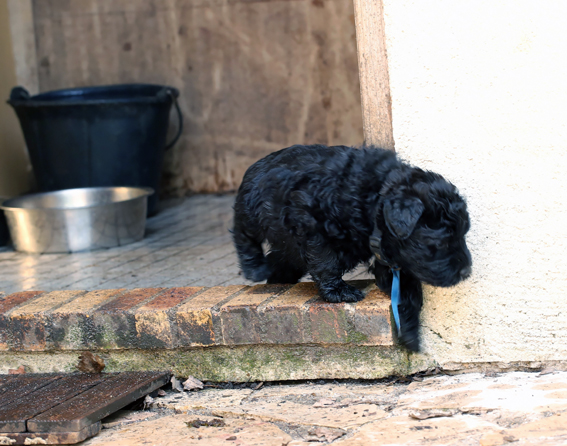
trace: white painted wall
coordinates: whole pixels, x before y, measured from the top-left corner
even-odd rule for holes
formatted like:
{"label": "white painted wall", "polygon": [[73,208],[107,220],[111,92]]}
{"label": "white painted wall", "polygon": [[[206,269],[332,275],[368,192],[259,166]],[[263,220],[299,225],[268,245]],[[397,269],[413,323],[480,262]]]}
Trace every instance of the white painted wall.
{"label": "white painted wall", "polygon": [[473,255],[474,277],[453,289],[427,289],[422,323],[426,350],[440,362],[567,360],[567,1],[499,0],[456,1],[448,0],[384,0],[386,33],[396,150],[411,163],[440,173],[456,184],[468,201],[472,224],[468,242]]}

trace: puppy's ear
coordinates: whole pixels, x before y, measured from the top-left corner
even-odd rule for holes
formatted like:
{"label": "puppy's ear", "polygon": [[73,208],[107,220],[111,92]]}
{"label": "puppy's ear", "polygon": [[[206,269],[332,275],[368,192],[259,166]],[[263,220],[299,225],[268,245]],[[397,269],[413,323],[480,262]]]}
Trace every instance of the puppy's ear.
{"label": "puppy's ear", "polygon": [[393,197],[392,199],[385,200],[383,213],[386,224],[391,233],[399,239],[404,240],[410,236],[424,210],[424,205],[419,198],[410,196]]}

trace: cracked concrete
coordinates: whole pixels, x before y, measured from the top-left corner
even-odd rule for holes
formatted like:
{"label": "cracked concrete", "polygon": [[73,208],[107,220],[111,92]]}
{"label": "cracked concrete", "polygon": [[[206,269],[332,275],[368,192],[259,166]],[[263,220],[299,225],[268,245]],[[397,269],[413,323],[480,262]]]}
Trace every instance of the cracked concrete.
{"label": "cracked concrete", "polygon": [[[480,445],[484,446],[515,445],[567,445],[567,372],[548,369],[540,373],[516,372],[497,374],[472,373],[459,375],[417,376],[377,382],[328,382],[289,384],[266,383],[258,388],[226,389],[207,387],[202,391],[181,393],[169,391],[162,397],[156,397],[146,412],[125,412],[105,422],[103,431],[96,437],[87,441],[85,445],[135,445],[142,444],[165,445],[264,445],[309,446],[331,444],[340,446],[393,445]],[[212,426],[190,427],[186,424],[196,421],[212,422]]]}

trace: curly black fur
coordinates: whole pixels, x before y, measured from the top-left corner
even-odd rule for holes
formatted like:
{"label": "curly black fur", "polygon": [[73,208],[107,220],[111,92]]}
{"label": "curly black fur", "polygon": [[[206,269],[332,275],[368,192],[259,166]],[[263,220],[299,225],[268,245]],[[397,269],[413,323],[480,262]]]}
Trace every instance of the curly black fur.
{"label": "curly black fur", "polygon": [[[251,166],[246,173],[236,199],[233,237],[241,267],[246,279],[271,283],[296,283],[308,272],[318,286],[321,297],[330,302],[356,302],[364,298],[362,293],[342,280],[343,274],[374,257],[368,240],[376,227],[381,233],[381,250],[389,265],[401,267],[401,301],[399,306],[402,330],[399,340],[411,350],[419,350],[418,328],[422,299],[421,282],[443,287],[452,286],[471,274],[471,257],[464,240],[470,224],[465,202],[454,186],[439,175],[413,167],[399,160],[394,152],[373,147],[361,149],[343,146],[296,145],[271,154]],[[390,267],[375,261],[371,268],[378,286],[389,293],[392,280]],[[266,240],[270,246],[269,253],[265,256],[261,245]]]}

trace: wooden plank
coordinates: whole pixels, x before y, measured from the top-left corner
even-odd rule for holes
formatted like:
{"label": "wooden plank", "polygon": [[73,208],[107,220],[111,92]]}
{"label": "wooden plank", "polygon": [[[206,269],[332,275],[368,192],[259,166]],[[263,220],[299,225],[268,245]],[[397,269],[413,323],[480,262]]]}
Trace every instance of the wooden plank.
{"label": "wooden plank", "polygon": [[10,374],[6,375],[0,375],[0,393],[1,395],[4,388],[4,386],[14,379],[22,375],[16,374]]}
{"label": "wooden plank", "polygon": [[[8,1],[1,1],[0,6],[0,77],[2,104],[0,112],[0,194],[4,197],[11,197],[19,195],[28,191],[30,187],[28,179],[29,165],[25,142],[16,115],[11,108],[4,104],[10,93],[10,88],[17,85],[20,80],[17,75],[20,67],[21,54],[17,53],[19,40],[14,41],[14,38],[18,39],[18,35],[11,35],[11,31],[16,30],[20,24],[17,18],[10,14]],[[27,3],[23,0],[22,4]],[[11,0],[15,2],[20,0]]]}
{"label": "wooden plank", "polygon": [[394,139],[393,135],[391,101],[385,31],[383,0],[354,0],[354,4],[358,57],[363,124],[365,143],[374,145],[394,151]]}
{"label": "wooden plank", "polygon": [[0,412],[2,408],[23,397],[49,384],[53,381],[60,378],[63,375],[52,375],[48,374],[36,375],[22,375],[3,375],[9,378],[2,378],[2,382],[0,385]]}
{"label": "wooden plank", "polygon": [[170,372],[126,372],[111,376],[96,386],[34,417],[27,422],[28,432],[68,432],[79,431],[141,397],[166,384],[169,380]]}
{"label": "wooden plank", "polygon": [[[96,374],[77,374],[61,377],[15,401],[3,407],[0,413],[0,432],[9,432],[13,433],[26,431],[26,420],[36,415],[46,411],[60,404],[92,387],[108,378],[108,375]],[[65,431],[78,431],[82,429],[71,429]],[[46,433],[50,430],[42,430]],[[43,378],[38,378],[39,382]]]}
{"label": "wooden plank", "polygon": [[[101,430],[101,422],[97,422],[86,427],[80,431],[76,432],[46,432],[38,433],[4,433],[0,436],[6,438],[14,442],[10,442],[11,445],[42,444],[75,444],[94,436]],[[33,443],[33,440],[39,438],[46,443]],[[0,444],[8,444],[7,442]]]}
{"label": "wooden plank", "polygon": [[37,60],[35,34],[32,0],[8,0],[8,5],[13,56],[14,56],[17,84],[25,87],[33,95],[39,92],[38,64]]}

